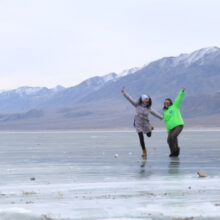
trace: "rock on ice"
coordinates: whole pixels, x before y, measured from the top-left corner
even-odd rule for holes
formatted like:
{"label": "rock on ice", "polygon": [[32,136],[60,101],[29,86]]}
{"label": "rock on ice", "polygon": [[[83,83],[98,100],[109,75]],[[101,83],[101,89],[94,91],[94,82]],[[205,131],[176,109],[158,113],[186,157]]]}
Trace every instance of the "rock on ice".
{"label": "rock on ice", "polygon": [[207,175],[205,171],[201,170],[200,171],[199,170],[197,174],[200,176],[198,177],[207,177]]}

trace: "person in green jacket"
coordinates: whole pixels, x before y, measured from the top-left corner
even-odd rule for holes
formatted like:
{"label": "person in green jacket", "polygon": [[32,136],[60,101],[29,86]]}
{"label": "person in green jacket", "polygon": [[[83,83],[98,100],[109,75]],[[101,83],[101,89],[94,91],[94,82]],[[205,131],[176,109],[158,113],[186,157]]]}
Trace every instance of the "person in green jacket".
{"label": "person in green jacket", "polygon": [[171,152],[169,156],[172,157],[178,157],[180,152],[180,149],[178,145],[178,140],[177,138],[178,136],[181,132],[183,130],[184,122],[181,115],[180,110],[181,103],[185,94],[185,88],[183,88],[179,93],[177,97],[174,102],[174,104],[170,98],[167,98],[164,103],[164,111],[163,115],[164,121],[165,122],[168,133],[168,136],[167,141]]}

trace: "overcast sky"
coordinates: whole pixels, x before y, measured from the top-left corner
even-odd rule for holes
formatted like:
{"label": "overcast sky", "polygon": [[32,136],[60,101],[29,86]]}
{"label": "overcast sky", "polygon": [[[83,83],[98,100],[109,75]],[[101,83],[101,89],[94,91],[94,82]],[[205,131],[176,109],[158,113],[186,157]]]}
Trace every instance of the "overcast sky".
{"label": "overcast sky", "polygon": [[125,69],[141,66],[164,56],[173,56],[205,47],[214,46],[220,46],[220,30],[219,26],[220,20],[220,0],[214,0],[25,0],[0,0],[0,89],[10,89],[22,86],[42,86],[53,87],[59,84],[65,86],[72,86],[90,77],[97,75],[103,75],[112,72],[118,73]]}

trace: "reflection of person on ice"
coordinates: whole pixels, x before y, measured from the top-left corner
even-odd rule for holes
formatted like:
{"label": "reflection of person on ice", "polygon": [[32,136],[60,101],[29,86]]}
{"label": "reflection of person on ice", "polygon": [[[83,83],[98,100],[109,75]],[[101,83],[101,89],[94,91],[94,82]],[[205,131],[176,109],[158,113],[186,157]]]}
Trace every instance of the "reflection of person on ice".
{"label": "reflection of person on ice", "polygon": [[183,130],[184,122],[181,115],[180,110],[181,103],[183,98],[185,94],[185,88],[183,88],[178,95],[174,103],[172,103],[172,100],[168,98],[165,100],[164,105],[164,116],[163,114],[164,121],[166,125],[168,133],[168,137],[167,140],[170,150],[170,157],[178,157],[180,152],[180,149],[178,145],[178,140],[177,138],[178,136],[181,132]]}
{"label": "reflection of person on ice", "polygon": [[162,120],[163,118],[163,116],[162,116],[151,108],[152,102],[151,98],[150,97],[146,95],[142,95],[139,99],[138,101],[134,101],[126,92],[124,88],[123,88],[121,92],[136,109],[136,113],[134,121],[134,125],[138,134],[140,141],[141,146],[143,151],[142,157],[145,158],[147,157],[147,151],[145,145],[144,138],[144,134],[145,134],[149,137],[151,137],[152,131],[154,129],[149,120],[149,113]]}

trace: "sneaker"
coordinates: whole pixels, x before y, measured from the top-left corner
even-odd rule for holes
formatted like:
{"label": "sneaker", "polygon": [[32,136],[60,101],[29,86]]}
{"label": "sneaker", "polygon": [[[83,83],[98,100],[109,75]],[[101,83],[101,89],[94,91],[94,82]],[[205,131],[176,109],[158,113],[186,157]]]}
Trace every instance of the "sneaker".
{"label": "sneaker", "polygon": [[178,157],[180,152],[180,148],[178,147],[176,151],[171,154],[170,157]]}
{"label": "sneaker", "polygon": [[144,150],[143,149],[142,158],[146,158],[147,156],[147,152],[148,151]]}
{"label": "sneaker", "polygon": [[180,153],[180,148],[178,146],[177,153],[176,153],[178,157]]}

